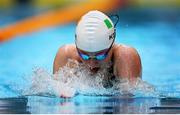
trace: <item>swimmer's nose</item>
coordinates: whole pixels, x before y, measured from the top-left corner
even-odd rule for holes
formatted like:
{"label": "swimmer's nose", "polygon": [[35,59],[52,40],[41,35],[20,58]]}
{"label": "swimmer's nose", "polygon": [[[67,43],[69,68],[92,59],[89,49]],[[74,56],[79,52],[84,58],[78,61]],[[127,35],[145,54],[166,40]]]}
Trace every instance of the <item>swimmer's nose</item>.
{"label": "swimmer's nose", "polygon": [[97,60],[93,59],[90,59],[88,62],[90,66],[94,66],[93,67],[98,65],[98,64]]}

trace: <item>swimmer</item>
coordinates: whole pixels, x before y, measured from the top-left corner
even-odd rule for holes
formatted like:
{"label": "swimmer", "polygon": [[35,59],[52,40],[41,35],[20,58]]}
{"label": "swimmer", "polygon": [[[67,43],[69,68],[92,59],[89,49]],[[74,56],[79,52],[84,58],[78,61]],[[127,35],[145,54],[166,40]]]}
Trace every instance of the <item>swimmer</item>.
{"label": "swimmer", "polygon": [[[111,72],[115,77],[129,79],[127,80],[132,81],[132,82],[136,80],[136,78],[141,78],[142,69],[141,60],[139,55],[137,51],[133,48],[132,47],[121,44],[116,44],[115,41],[116,33],[116,29],[115,27],[117,23],[115,24],[114,25],[112,21],[108,16],[101,12],[96,10],[92,10],[94,11],[90,11],[81,17],[81,18],[77,25],[75,35],[75,43],[73,44],[65,45],[59,48],[59,49],[54,60],[53,70],[53,74],[55,74],[58,70],[66,65],[69,59],[75,60],[86,65],[92,73],[96,73],[100,70],[102,62],[103,63],[107,63],[112,62],[112,67],[109,68],[109,72]],[[68,97],[64,91],[64,94],[60,94],[62,98],[63,97]]]}

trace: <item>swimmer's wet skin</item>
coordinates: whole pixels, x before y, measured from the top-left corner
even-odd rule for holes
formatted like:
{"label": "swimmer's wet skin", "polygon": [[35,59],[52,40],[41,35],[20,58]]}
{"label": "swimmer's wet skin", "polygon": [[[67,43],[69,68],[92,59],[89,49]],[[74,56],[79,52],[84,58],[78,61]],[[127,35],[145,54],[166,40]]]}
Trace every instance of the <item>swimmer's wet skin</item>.
{"label": "swimmer's wet skin", "polygon": [[[140,57],[135,49],[131,47],[124,45],[115,44],[116,30],[114,25],[110,18],[100,11],[94,10],[95,11],[90,11],[81,17],[80,21],[78,23],[76,28],[75,39],[75,44],[67,45],[60,47],[55,58],[53,68],[53,74],[57,73],[59,69],[63,68],[67,63],[69,59],[78,61],[78,63],[82,63],[86,65],[92,73],[98,73],[101,68],[102,63],[107,63],[112,62],[111,71],[108,70],[114,77],[122,79],[128,79],[132,84],[133,86],[133,82],[138,78],[141,78],[141,61]],[[66,91],[65,89],[63,93],[61,90],[60,97],[71,97],[72,95],[68,96],[67,94],[66,96]]]}

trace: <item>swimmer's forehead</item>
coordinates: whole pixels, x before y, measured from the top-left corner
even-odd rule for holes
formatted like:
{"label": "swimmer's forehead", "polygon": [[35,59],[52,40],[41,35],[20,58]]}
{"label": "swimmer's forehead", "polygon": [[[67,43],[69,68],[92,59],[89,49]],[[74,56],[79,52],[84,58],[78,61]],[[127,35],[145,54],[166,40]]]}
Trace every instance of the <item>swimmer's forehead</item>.
{"label": "swimmer's forehead", "polygon": [[95,55],[100,54],[106,52],[108,49],[101,50],[96,52],[89,52],[82,50],[78,48],[78,49],[81,53],[86,54],[94,55],[97,54]]}

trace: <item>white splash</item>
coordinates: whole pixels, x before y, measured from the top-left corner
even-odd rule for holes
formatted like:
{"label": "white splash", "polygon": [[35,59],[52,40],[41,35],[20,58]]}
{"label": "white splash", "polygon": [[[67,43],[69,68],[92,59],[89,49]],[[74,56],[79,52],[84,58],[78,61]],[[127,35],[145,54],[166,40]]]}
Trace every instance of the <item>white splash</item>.
{"label": "white splash", "polygon": [[76,62],[78,61],[69,60],[67,64],[67,65],[62,68],[60,68],[58,72],[55,74],[48,73],[47,71],[41,68],[35,69],[35,70],[32,75],[32,82],[30,88],[24,90],[23,95],[47,95],[59,97],[72,97],[77,94],[90,95],[120,95],[118,96],[127,95],[136,95],[141,94],[151,96],[155,94],[155,90],[153,86],[145,82],[138,78],[134,86],[128,80],[124,79],[110,79],[111,74],[110,73],[109,74],[107,70],[111,65],[111,63],[106,64],[102,64],[101,68],[97,73],[93,74],[90,72],[86,65]]}

